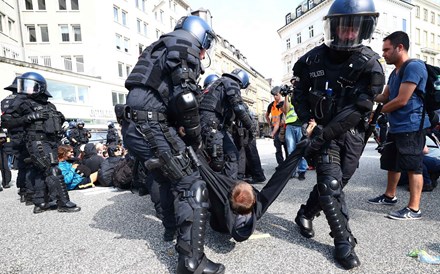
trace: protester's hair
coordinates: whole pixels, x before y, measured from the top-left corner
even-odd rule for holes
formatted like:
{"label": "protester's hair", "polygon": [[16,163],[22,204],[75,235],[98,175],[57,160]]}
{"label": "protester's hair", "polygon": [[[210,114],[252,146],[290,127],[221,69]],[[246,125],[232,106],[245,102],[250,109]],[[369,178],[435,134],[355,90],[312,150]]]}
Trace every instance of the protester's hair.
{"label": "protester's hair", "polygon": [[58,145],[58,149],[57,151],[58,155],[58,159],[66,159],[68,154],[68,152],[73,151],[73,150],[72,146],[68,145],[60,145],[59,147]]}
{"label": "protester's hair", "polygon": [[408,34],[402,31],[396,31],[392,33],[384,38],[383,41],[389,40],[390,42],[393,46],[395,48],[400,44],[402,44],[405,50],[408,51],[410,46]]}
{"label": "protester's hair", "polygon": [[238,214],[245,215],[251,213],[256,200],[255,194],[252,187],[247,183],[243,181],[238,181],[233,187],[231,191],[230,200],[231,207],[234,212]]}

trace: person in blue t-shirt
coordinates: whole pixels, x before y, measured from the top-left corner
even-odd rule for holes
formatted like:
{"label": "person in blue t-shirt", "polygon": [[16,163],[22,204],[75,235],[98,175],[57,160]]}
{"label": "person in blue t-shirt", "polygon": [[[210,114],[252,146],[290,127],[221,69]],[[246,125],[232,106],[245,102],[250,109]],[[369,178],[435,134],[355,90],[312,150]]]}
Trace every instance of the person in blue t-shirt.
{"label": "person in blue t-shirt", "polygon": [[[388,213],[388,218],[400,220],[421,219],[420,203],[423,184],[423,149],[425,145],[425,129],[430,126],[429,119],[423,108],[423,102],[417,92],[424,92],[427,80],[427,71],[424,63],[420,60],[404,63],[408,60],[409,38],[407,34],[401,31],[396,31],[383,39],[383,56],[387,64],[393,64],[395,67],[382,94],[376,96],[375,101],[384,103],[382,112],[388,114],[389,122],[389,129],[386,140],[388,144],[384,147],[380,161],[381,169],[388,170],[388,181],[385,193],[375,198],[368,200],[370,204],[393,205],[397,203],[396,191],[401,172],[407,173],[409,180],[410,197],[408,205],[401,210]],[[398,72],[405,65],[403,73]]]}

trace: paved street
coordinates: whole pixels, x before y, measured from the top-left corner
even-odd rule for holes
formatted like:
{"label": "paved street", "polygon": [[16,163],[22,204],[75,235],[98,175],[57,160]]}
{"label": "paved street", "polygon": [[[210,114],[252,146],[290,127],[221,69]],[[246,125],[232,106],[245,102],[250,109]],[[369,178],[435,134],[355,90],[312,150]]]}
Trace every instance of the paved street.
{"label": "paved street", "polygon": [[[149,196],[141,197],[128,191],[118,192],[108,188],[96,188],[70,192],[71,199],[83,208],[79,213],[59,213],[55,211],[35,215],[31,207],[20,204],[16,187],[0,192],[0,273],[174,273],[177,260],[177,256],[172,243],[162,242],[163,227],[155,215]],[[358,243],[356,251],[363,265],[350,273],[440,273],[440,266],[421,263],[405,255],[412,249],[421,248],[434,255],[440,255],[440,190],[436,189],[430,193],[423,193],[422,202],[423,219],[418,221],[395,221],[385,217],[390,210],[400,209],[406,205],[409,195],[406,188],[398,188],[398,204],[394,207],[369,205],[366,200],[384,192],[386,181],[386,173],[379,169],[379,154],[374,150],[375,144],[369,143],[361,160],[360,167],[345,190],[351,217],[350,225]],[[242,243],[237,243],[226,236],[215,232],[208,228],[205,252],[211,260],[225,264],[227,273],[348,273],[335,263],[332,255],[333,243],[325,217],[321,215],[314,221],[316,236],[312,239],[306,239],[300,235],[294,222],[295,215],[301,203],[305,202],[315,181],[315,172],[307,172],[305,181],[291,179],[285,189],[259,222],[254,237]],[[272,139],[259,139],[258,146],[267,178],[271,176],[276,165]]]}

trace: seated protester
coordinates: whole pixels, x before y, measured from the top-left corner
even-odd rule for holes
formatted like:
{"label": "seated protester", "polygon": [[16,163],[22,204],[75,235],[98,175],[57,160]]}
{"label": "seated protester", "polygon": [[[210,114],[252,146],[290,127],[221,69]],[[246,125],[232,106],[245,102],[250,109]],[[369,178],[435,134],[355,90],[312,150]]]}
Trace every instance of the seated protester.
{"label": "seated protester", "polygon": [[97,179],[97,172],[93,173],[90,173],[90,170],[83,166],[79,166],[75,164],[70,163],[69,160],[71,160],[73,153],[73,148],[69,145],[60,145],[58,148],[58,166],[61,171],[68,190],[88,188],[89,187],[94,187],[94,183]]}
{"label": "seated protester", "polygon": [[112,180],[114,171],[117,164],[124,158],[120,157],[122,152],[119,146],[115,145],[111,145],[107,147],[107,152],[108,156],[102,163],[98,172],[98,182],[101,186],[110,187],[108,186],[113,186],[113,182]]}
{"label": "seated protester", "polygon": [[108,157],[106,155],[106,151],[107,147],[104,144],[100,143],[96,143],[95,146],[97,153],[97,155],[102,157],[104,158]]}
{"label": "seated protester", "polygon": [[98,155],[96,147],[93,143],[89,143],[85,145],[84,150],[84,154],[81,163],[89,168],[92,173],[97,172],[99,169],[104,159],[102,156]]}

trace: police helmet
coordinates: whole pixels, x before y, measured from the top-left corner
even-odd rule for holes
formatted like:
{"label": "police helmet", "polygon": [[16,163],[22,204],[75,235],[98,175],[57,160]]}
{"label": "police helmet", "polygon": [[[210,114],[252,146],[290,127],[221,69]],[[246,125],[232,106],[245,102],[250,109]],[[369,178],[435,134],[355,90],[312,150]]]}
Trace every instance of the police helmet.
{"label": "police helmet", "polygon": [[77,125],[75,121],[70,121],[69,124],[69,128],[71,129],[76,128]]}
{"label": "police helmet", "polygon": [[76,123],[77,127],[81,127],[79,126],[84,127],[85,124],[83,120],[78,120]]}
{"label": "police helmet", "polygon": [[201,17],[197,16],[189,15],[191,16],[184,16],[178,20],[174,29],[175,31],[181,29],[186,31],[190,33],[195,37],[199,44],[199,48],[205,49],[209,49],[212,45],[216,38],[215,34],[212,29]]}
{"label": "police helmet", "polygon": [[324,18],[324,26],[325,44],[331,48],[342,51],[349,51],[354,50],[362,46],[362,40],[370,40],[376,26],[379,14],[376,10],[373,0],[335,0],[331,6],[327,14]]}
{"label": "police helmet", "polygon": [[214,74],[211,74],[207,76],[204,81],[203,88],[204,89],[205,89],[210,85],[216,81],[216,80],[220,78],[218,75]]}
{"label": "police helmet", "polygon": [[47,90],[47,83],[45,78],[41,75],[35,72],[27,72],[17,77],[17,93],[21,93],[29,95],[33,95],[44,94],[50,97],[51,97],[50,93]]}
{"label": "police helmet", "polygon": [[110,120],[107,124],[108,128],[114,128],[114,123],[111,121]]}
{"label": "police helmet", "polygon": [[221,76],[226,76],[238,81],[239,85],[241,89],[244,89],[248,87],[250,83],[249,80],[249,76],[247,72],[242,69],[235,69],[230,73],[225,73]]}
{"label": "police helmet", "polygon": [[7,87],[3,88],[6,90],[12,91],[13,93],[17,93],[17,77],[15,77],[15,78],[12,83],[12,84]]}

